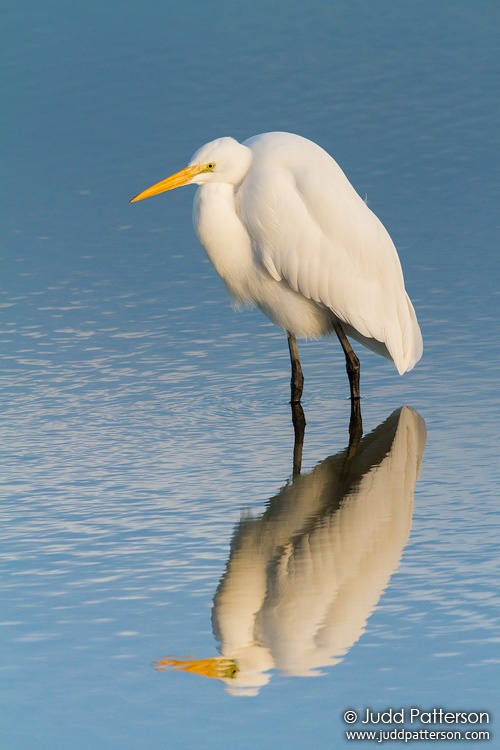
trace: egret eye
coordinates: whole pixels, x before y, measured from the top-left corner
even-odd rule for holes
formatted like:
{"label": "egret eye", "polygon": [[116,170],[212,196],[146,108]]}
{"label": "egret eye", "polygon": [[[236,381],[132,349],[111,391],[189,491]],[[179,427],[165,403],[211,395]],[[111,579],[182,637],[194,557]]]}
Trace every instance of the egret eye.
{"label": "egret eye", "polygon": [[207,170],[209,171],[213,171],[215,167],[215,163],[213,162],[211,162],[207,164]]}

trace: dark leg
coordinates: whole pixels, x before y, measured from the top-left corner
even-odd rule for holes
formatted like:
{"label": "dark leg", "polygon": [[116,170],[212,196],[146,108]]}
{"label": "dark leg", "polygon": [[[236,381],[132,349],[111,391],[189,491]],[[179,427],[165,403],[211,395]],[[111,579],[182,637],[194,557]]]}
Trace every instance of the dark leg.
{"label": "dark leg", "polygon": [[350,438],[350,442],[356,445],[362,434],[362,425],[360,401],[360,363],[349,342],[342,326],[339,321],[334,321],[334,329],[341,344],[345,355],[346,363],[346,368],[349,380],[351,401],[351,413],[349,430]]}
{"label": "dark leg", "polygon": [[360,363],[350,344],[340,323],[337,320],[334,324],[334,329],[342,346],[345,355],[346,363],[346,368],[350,384],[351,400],[358,399],[360,398]]}
{"label": "dark leg", "polygon": [[349,459],[356,453],[358,445],[361,439],[363,432],[360,399],[351,399],[351,410],[349,428],[349,445],[347,455]]}
{"label": "dark leg", "polygon": [[292,374],[291,379],[291,404],[299,404],[301,399],[303,389],[304,379],[300,363],[297,344],[295,336],[289,332],[287,332]]}
{"label": "dark leg", "polygon": [[293,476],[299,475],[301,470],[301,466],[303,449],[304,437],[306,422],[304,413],[300,403],[291,403],[292,415],[292,419],[294,430],[294,441],[293,464]]}

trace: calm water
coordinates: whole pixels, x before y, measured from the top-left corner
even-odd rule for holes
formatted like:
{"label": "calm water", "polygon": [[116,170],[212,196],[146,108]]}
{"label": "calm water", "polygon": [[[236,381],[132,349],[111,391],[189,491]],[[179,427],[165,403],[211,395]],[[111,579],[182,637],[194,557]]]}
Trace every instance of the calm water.
{"label": "calm water", "polygon": [[[499,437],[498,224],[499,14],[497,2],[462,3],[316,2],[308,10],[299,2],[87,3],[78,7],[53,1],[6,3],[1,31],[4,56],[1,290],[2,410],[2,746],[10,750],[108,748],[288,748],[348,746],[342,715],[346,709],[431,708],[491,711],[498,737],[499,666]],[[256,311],[234,314],[224,289],[195,241],[190,219],[193,191],[187,189],[131,207],[126,201],[139,190],[183,166],[200,144],[223,134],[239,138],[278,128],[311,137],[332,153],[390,231],[398,247],[425,338],[425,357],[413,372],[400,379],[386,362],[362,351],[364,438],[354,459],[347,459],[348,389],[341,353],[333,341],[302,343],[307,424],[302,475],[291,481],[293,434],[288,403],[288,355],[285,336]]]}

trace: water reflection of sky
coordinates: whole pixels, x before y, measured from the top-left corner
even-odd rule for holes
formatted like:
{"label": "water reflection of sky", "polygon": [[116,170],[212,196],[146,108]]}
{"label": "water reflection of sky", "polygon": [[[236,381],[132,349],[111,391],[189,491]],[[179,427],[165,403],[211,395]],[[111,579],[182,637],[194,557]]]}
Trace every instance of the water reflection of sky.
{"label": "water reflection of sky", "polygon": [[[345,708],[408,706],[493,709],[498,703],[498,419],[498,182],[496,168],[498,105],[497,6],[493,3],[402,7],[387,3],[332,4],[254,3],[247,8],[227,3],[135,6],[112,3],[74,7],[26,2],[7,8],[1,33],[6,62],[1,297],[3,491],[2,558],[3,707],[6,711],[5,747],[24,748],[152,747],[163,741],[174,747],[218,747],[230,734],[241,747],[341,745]],[[383,360],[362,351],[365,429],[370,433],[404,402],[422,414],[429,437],[416,490],[411,533],[399,564],[355,644],[321,677],[301,679],[278,672],[250,701],[235,701],[214,681],[183,673],[157,673],[151,664],[163,654],[210,656],[217,652],[209,612],[230,556],[231,537],[243,510],[260,519],[291,473],[293,437],[288,404],[288,356],[284,337],[257,312],[234,315],[221,284],[197,247],[190,224],[192,193],[187,190],[131,208],[126,202],[137,190],[183,165],[199,144],[224,133],[241,138],[270,129],[287,129],[309,136],[330,150],[395,238],[424,333],[425,357],[412,373],[400,379]],[[305,478],[328,456],[340,455],[347,442],[348,405],[342,356],[332,341],[301,344],[306,383]]]}

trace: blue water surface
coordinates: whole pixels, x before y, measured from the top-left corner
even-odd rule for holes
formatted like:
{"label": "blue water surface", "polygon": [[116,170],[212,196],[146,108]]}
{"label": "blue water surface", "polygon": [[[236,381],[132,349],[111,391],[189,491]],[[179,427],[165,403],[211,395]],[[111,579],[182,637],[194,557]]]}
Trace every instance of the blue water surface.
{"label": "blue water surface", "polygon": [[[0,310],[2,366],[2,607],[2,747],[12,750],[187,748],[330,748],[349,745],[342,716],[347,709],[363,712],[416,707],[491,712],[489,730],[497,737],[499,690],[499,430],[498,239],[499,5],[495,2],[294,2],[118,2],[78,4],[21,0],[3,8],[3,157]],[[222,284],[198,245],[191,226],[192,188],[129,206],[133,194],[182,167],[201,144],[224,134],[241,139],[270,130],[294,131],[319,143],[332,154],[390,231],[399,251],[424,336],[425,355],[414,371],[400,378],[388,362],[361,350],[365,438],[354,461],[347,460],[349,406],[343,357],[335,341],[301,342],[307,424],[301,477],[292,481],[293,432],[289,403],[289,367],[286,337],[256,310],[235,314]]]}

